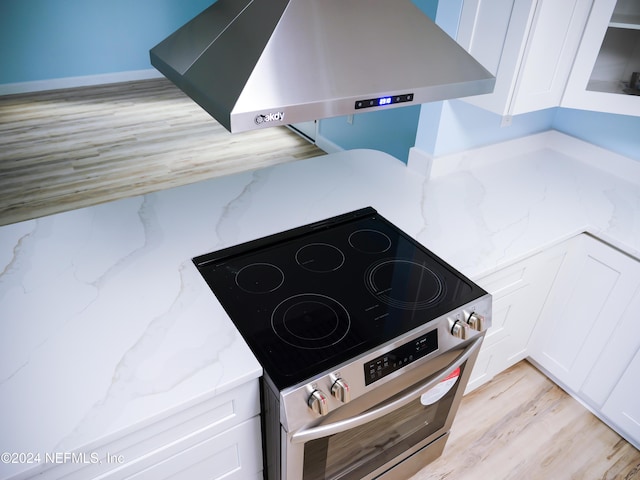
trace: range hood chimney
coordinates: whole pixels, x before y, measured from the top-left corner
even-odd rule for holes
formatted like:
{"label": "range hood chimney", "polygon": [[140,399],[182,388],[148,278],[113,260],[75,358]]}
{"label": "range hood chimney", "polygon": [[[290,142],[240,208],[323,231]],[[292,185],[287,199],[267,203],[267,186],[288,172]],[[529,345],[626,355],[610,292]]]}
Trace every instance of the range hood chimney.
{"label": "range hood chimney", "polygon": [[487,93],[493,90],[495,78],[415,6],[411,0],[219,0],[149,51],[151,63],[220,123],[232,133],[273,126]]}

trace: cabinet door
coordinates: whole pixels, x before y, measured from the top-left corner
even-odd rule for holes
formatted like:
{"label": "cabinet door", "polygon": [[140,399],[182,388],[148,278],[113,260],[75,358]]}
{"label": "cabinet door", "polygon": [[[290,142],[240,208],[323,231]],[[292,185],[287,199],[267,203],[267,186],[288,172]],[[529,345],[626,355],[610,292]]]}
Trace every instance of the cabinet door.
{"label": "cabinet door", "polygon": [[[640,287],[638,287],[631,302],[627,306],[623,315],[582,387],[580,393],[584,400],[597,410],[601,409],[628,366],[640,350],[640,336],[636,333],[640,327],[640,320],[638,316],[640,311]],[[637,376],[634,385],[637,394],[637,385],[640,381],[640,376]],[[636,276],[640,276],[640,272],[636,272]],[[640,406],[640,400],[636,401]]]}
{"label": "cabinet door", "polygon": [[540,253],[478,280],[478,284],[493,295],[492,326],[488,331],[473,371],[466,392],[471,391],[527,356],[527,346],[545,300],[554,283],[557,273],[565,258],[567,245],[563,243],[544,252]]}
{"label": "cabinet door", "polygon": [[509,116],[559,106],[586,21],[592,0],[466,0],[463,7],[457,41],[491,72],[496,76],[496,85],[493,93],[463,99],[468,102],[504,116]]}
{"label": "cabinet door", "polygon": [[464,101],[501,115],[509,114],[510,99],[514,95],[516,76],[524,57],[526,43],[533,19],[537,0],[468,0],[464,2],[457,37],[457,42],[497,78],[493,93],[466,98]]}
{"label": "cabinet door", "polygon": [[584,234],[574,239],[567,260],[559,272],[557,281],[537,325],[530,350],[531,358],[563,385],[574,392],[578,392],[588,375],[593,369],[609,339],[618,326],[639,285],[640,275],[640,264],[630,257]]}
{"label": "cabinet door", "polygon": [[602,409],[602,413],[612,421],[617,430],[621,432],[626,438],[638,448],[640,448],[640,401],[638,391],[638,386],[640,383],[640,349],[635,355],[616,386]]}
{"label": "cabinet door", "polygon": [[561,106],[565,107],[636,116],[640,116],[640,95],[628,93],[632,72],[640,72],[640,3],[636,0],[595,0],[572,69],[562,101]]}
{"label": "cabinet door", "polygon": [[526,48],[522,65],[518,74],[514,96],[509,114],[514,115],[559,106],[571,71],[571,67],[579,46],[593,0],[545,0],[538,3]]}

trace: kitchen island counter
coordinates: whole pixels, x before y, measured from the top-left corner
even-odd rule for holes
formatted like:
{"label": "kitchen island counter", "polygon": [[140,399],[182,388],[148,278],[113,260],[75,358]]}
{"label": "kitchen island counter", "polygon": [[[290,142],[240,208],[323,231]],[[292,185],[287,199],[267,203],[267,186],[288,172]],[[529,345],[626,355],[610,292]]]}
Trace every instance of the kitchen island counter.
{"label": "kitchen island counter", "polygon": [[[478,278],[585,231],[638,258],[640,254],[640,164],[553,131],[538,135],[434,160],[429,178],[384,153],[365,150],[349,151],[220,178],[137,197],[0,227],[0,452],[70,452],[120,438],[259,377],[262,369],[191,262],[194,256],[370,205],[472,279]],[[1,463],[0,479],[34,466]]]}

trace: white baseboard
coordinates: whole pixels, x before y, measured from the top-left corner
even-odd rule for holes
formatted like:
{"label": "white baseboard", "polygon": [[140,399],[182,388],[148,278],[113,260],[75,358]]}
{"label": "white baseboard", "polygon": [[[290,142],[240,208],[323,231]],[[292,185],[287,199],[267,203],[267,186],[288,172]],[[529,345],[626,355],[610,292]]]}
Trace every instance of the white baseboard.
{"label": "white baseboard", "polygon": [[640,162],[634,159],[583,140],[558,131],[553,130],[548,132],[546,139],[547,145],[555,150],[565,154],[579,159],[583,162],[600,169],[604,170],[625,180],[640,184]]}
{"label": "white baseboard", "polygon": [[318,134],[315,140],[316,146],[327,153],[337,153],[345,150],[341,147],[320,134]]}
{"label": "white baseboard", "polygon": [[64,89],[78,87],[99,85],[160,78],[163,77],[161,73],[154,69],[146,69],[142,70],[121,72],[104,74],[62,78],[5,84],[0,85],[0,96],[6,95]]}
{"label": "white baseboard", "polygon": [[427,179],[430,177],[433,161],[433,156],[430,154],[416,147],[410,148],[407,164],[407,168],[423,176]]}
{"label": "white baseboard", "polygon": [[432,166],[431,175],[434,178],[442,176],[468,168],[471,162],[475,168],[482,166],[486,166],[507,159],[514,157],[514,151],[522,154],[539,150],[545,148],[549,131],[540,133],[483,146],[459,152],[434,157]]}
{"label": "white baseboard", "polygon": [[600,169],[629,181],[636,183],[640,182],[640,162],[585,141],[554,130],[549,130],[544,132],[472,149],[465,151],[432,158],[431,173],[432,178],[438,177],[469,168],[472,163],[474,168],[486,166],[500,161],[540,150],[549,149],[577,159],[596,168]]}

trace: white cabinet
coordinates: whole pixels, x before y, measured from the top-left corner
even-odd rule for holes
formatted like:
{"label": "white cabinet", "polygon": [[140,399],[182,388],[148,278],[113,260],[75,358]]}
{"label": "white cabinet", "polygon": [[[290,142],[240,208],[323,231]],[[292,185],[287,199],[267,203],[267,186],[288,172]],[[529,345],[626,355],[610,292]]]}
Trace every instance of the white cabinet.
{"label": "white cabinet", "polygon": [[633,89],[630,85],[633,72],[640,72],[640,3],[636,0],[595,0],[572,70],[562,102],[562,106],[566,107],[629,115],[640,116],[640,85]]}
{"label": "white cabinet", "polygon": [[640,283],[640,266],[637,261],[597,240],[587,235],[581,235],[572,239],[567,260],[560,272],[536,329],[535,335],[530,348],[530,357],[573,392],[578,392],[597,362],[609,338],[617,328]]}
{"label": "white cabinet", "polygon": [[484,66],[496,76],[496,86],[493,93],[463,99],[470,103],[506,117],[556,106],[560,103],[591,5],[593,0],[465,0],[460,20],[457,41],[475,57]]}
{"label": "white cabinet", "polygon": [[179,480],[213,480],[217,479],[234,480],[248,480],[262,478],[262,457],[255,454],[261,447],[260,418],[256,416],[225,432],[207,439],[168,457],[164,455],[147,468],[133,475],[118,476],[109,476],[108,478],[124,478],[132,480],[162,480],[166,479]]}
{"label": "white cabinet", "polygon": [[638,390],[638,386],[640,382],[640,349],[634,357],[628,367],[623,374],[601,411],[630,442],[640,449],[640,400]]}
{"label": "white cabinet", "polygon": [[78,451],[98,455],[100,462],[86,464],[70,462],[63,464],[50,465],[48,469],[29,472],[30,476],[18,478],[81,480],[126,480],[168,479],[211,480],[219,479],[232,480],[261,479],[263,470],[260,419],[259,383],[256,379],[211,398],[192,403],[188,407],[140,427],[133,427],[125,434],[113,436]]}
{"label": "white cabinet", "polygon": [[513,364],[527,357],[557,383],[588,406],[607,423],[636,446],[640,448],[640,402],[638,392],[640,381],[640,303],[640,262],[620,251],[584,233],[476,281],[493,296],[492,326],[488,331],[465,393],[470,392]]}
{"label": "white cabinet", "polygon": [[606,418],[607,422],[618,430],[633,444],[640,449],[640,399],[638,387],[640,383],[640,337],[637,333],[640,326],[640,319],[638,315],[640,311],[640,288],[638,288],[613,332],[579,393],[581,398],[596,411],[601,413]]}
{"label": "white cabinet", "polygon": [[153,437],[158,448],[151,449],[151,443],[142,451],[139,444],[120,452],[126,464],[98,478],[106,480],[126,479],[139,480],[171,479],[180,480],[240,480],[261,478],[263,469],[259,408],[259,381],[255,380],[189,409],[170,419],[176,428],[170,428]]}
{"label": "white cabinet", "polygon": [[567,245],[563,243],[480,279],[476,282],[493,295],[492,327],[488,330],[469,382],[466,392],[471,391],[489,380],[495,375],[521,360],[527,356],[527,345],[545,300],[554,283],[556,275],[566,256]]}
{"label": "white cabinet", "polygon": [[[615,327],[587,378],[581,387],[580,393],[590,405],[597,409],[601,409],[628,366],[640,350],[640,337],[637,333],[640,327],[640,287],[635,292],[630,302],[626,304],[623,314],[617,322],[613,319],[610,323],[615,323]],[[635,267],[635,278],[630,281],[632,287],[637,282],[640,268]],[[636,384],[640,382],[640,375],[636,380]]]}
{"label": "white cabinet", "polygon": [[637,312],[640,308],[640,262],[596,239],[587,235],[581,235],[571,240],[568,253],[537,323],[529,348],[530,358],[561,386],[588,405],[622,434],[633,435],[626,438],[638,445],[640,438],[631,426],[640,419],[637,393],[630,397],[624,396],[638,391],[640,338],[637,334],[640,323]]}

